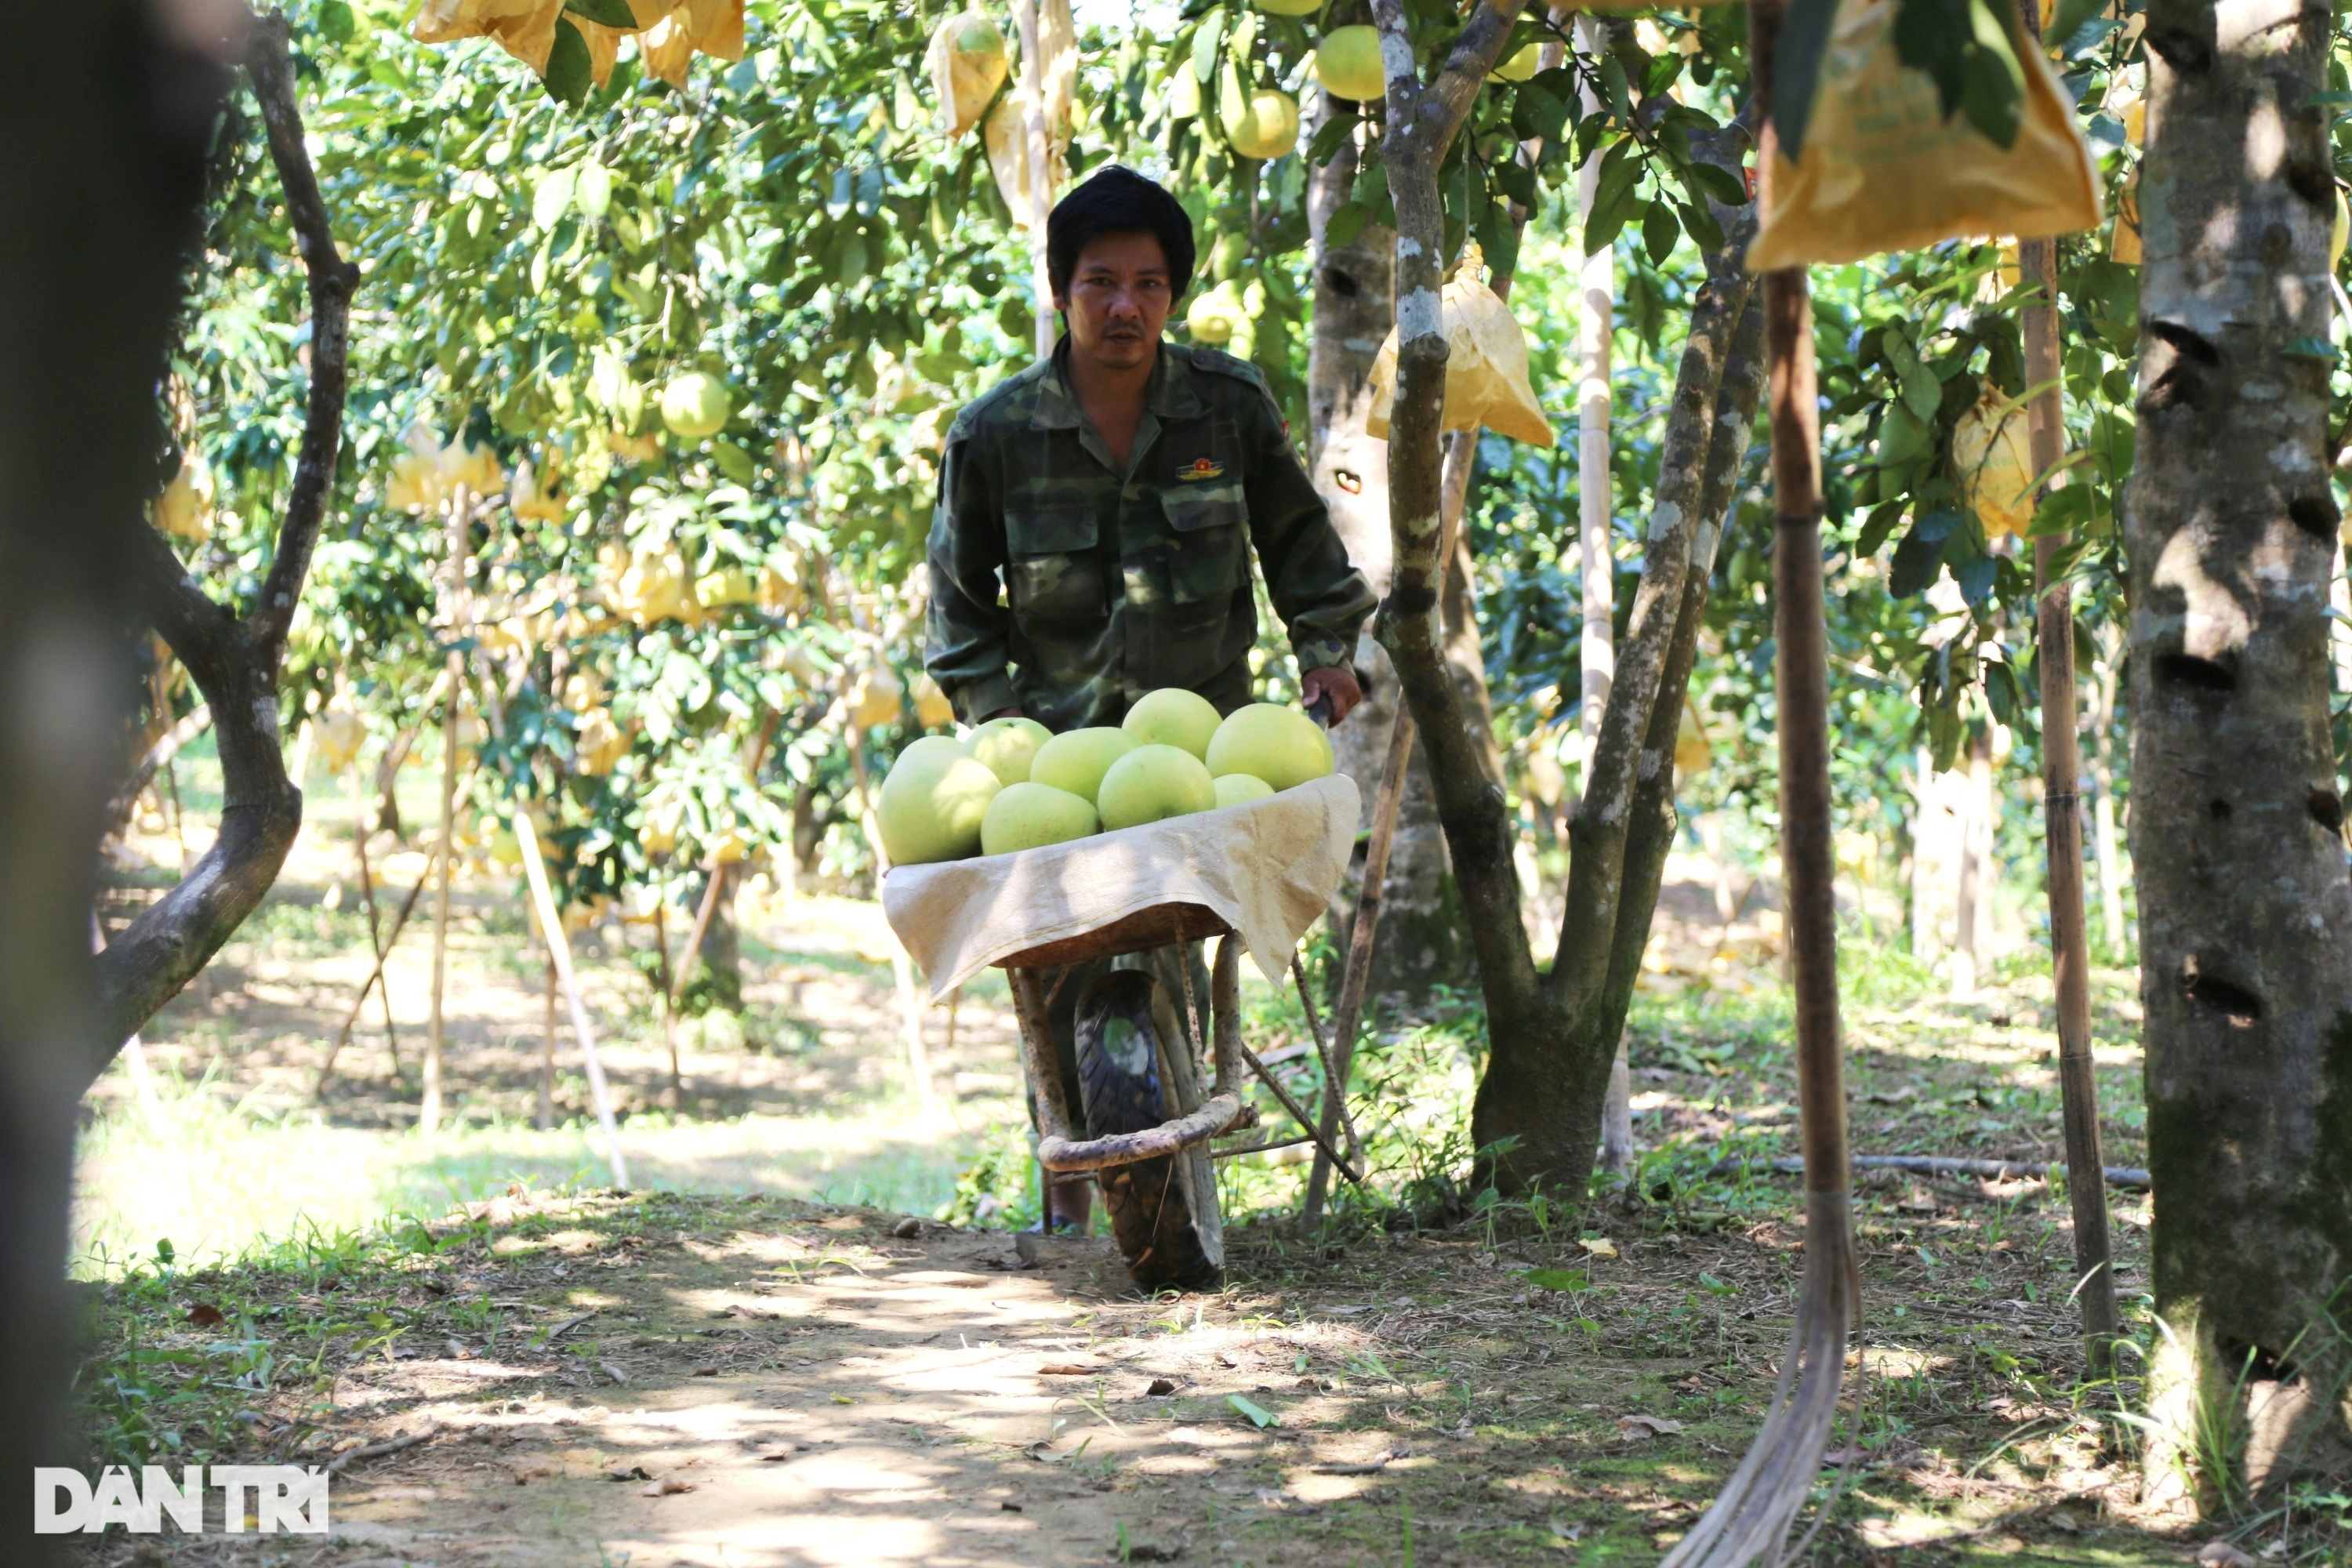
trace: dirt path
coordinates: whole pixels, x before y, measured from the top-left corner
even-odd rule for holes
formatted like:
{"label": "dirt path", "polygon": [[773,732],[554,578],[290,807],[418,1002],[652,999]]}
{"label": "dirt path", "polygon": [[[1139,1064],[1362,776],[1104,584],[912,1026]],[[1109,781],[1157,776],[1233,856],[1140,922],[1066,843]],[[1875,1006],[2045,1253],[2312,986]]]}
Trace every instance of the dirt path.
{"label": "dirt path", "polygon": [[[1787,1333],[1800,1238],[1774,1221],[1727,1232],[1654,1209],[1613,1213],[1602,1231],[1360,1235],[1343,1249],[1249,1232],[1221,1295],[1139,1300],[1103,1240],[1060,1244],[1033,1264],[1010,1235],[752,1197],[647,1194],[500,1199],[368,1257],[194,1276],[147,1294],[110,1287],[107,1315],[119,1331],[138,1316],[156,1354],[195,1361],[258,1337],[293,1371],[268,1392],[217,1394],[213,1430],[242,1458],[310,1461],[418,1432],[425,1442],[352,1464],[335,1482],[332,1540],[210,1535],[91,1549],[91,1564],[325,1563],[332,1568],[817,1568],[908,1563],[1016,1567],[1176,1560],[1232,1565],[1646,1563],[1680,1534],[1748,1441]],[[2078,1373],[2056,1249],[1970,1240],[1958,1214],[1933,1233],[1945,1267],[1980,1269],[1961,1308],[1921,1273],[1918,1246],[1869,1227],[1874,1329],[1853,1362],[1852,1470],[1822,1561],[1883,1564],[1893,1552],[2087,1563],[2185,1562],[2184,1545],[2136,1517],[2137,1479],[2105,1427],[2062,1392]]]}

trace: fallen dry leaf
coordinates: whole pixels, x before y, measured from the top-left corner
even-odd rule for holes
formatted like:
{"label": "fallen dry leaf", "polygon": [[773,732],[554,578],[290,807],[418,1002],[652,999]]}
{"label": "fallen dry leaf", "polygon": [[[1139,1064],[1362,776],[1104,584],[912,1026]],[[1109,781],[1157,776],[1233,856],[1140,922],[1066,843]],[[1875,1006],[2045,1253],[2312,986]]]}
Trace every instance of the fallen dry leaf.
{"label": "fallen dry leaf", "polygon": [[1606,1237],[1580,1239],[1580,1245],[1584,1251],[1591,1257],[1602,1258],[1617,1258],[1620,1255],[1613,1243]]}
{"label": "fallen dry leaf", "polygon": [[189,1308],[184,1320],[193,1326],[201,1328],[217,1326],[225,1321],[225,1315],[218,1308],[208,1303],[198,1303]]}
{"label": "fallen dry leaf", "polygon": [[665,1478],[642,1488],[639,1495],[653,1498],[692,1492],[697,1489],[694,1484],[673,1478]]}
{"label": "fallen dry leaf", "polygon": [[1098,1364],[1075,1363],[1049,1363],[1039,1366],[1037,1376],[1088,1376],[1097,1374],[1106,1369]]}
{"label": "fallen dry leaf", "polygon": [[1629,1440],[1644,1440],[1654,1436],[1679,1433],[1684,1430],[1684,1424],[1675,1419],[1641,1414],[1630,1414],[1619,1417],[1616,1423],[1620,1435]]}
{"label": "fallen dry leaf", "polygon": [[2225,1540],[2218,1539],[2210,1542],[2198,1552],[2195,1561],[2210,1568],[2256,1568],[2257,1559]]}
{"label": "fallen dry leaf", "polygon": [[1147,1396],[1159,1396],[1171,1394],[1176,1391],[1176,1384],[1173,1380],[1166,1377],[1154,1377],[1145,1390]]}

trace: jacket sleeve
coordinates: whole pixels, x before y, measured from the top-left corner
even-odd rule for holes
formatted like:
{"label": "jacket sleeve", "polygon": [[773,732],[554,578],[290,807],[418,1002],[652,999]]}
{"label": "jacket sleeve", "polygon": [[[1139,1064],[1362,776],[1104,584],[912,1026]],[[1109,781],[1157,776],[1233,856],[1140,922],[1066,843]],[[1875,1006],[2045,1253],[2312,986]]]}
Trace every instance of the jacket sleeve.
{"label": "jacket sleeve", "polygon": [[1378,602],[1365,578],[1352,567],[1323,500],[1293,447],[1273,398],[1260,385],[1242,416],[1248,456],[1245,487],[1252,539],[1273,605],[1287,629],[1301,675],[1318,667],[1351,667],[1362,624]]}
{"label": "jacket sleeve", "polygon": [[941,461],[934,514],[928,543],[929,586],[926,642],[926,668],[950,700],[960,719],[970,724],[1020,703],[1008,673],[1012,616],[1001,601],[1002,574],[1007,557],[1003,520],[983,451],[960,435],[951,434]]}

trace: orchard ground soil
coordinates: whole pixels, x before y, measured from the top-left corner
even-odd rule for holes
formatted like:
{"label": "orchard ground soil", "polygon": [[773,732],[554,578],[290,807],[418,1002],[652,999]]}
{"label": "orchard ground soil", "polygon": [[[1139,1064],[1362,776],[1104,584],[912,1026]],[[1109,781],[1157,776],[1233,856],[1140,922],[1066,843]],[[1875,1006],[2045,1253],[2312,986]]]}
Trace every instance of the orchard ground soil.
{"label": "orchard ground soil", "polygon": [[[1767,969],[1725,969],[1704,912],[1674,930],[1633,1028],[1645,1161],[1636,1183],[1580,1211],[1464,1190],[1459,1161],[1395,1153],[1402,1142],[1466,1153],[1454,1111],[1381,1118],[1381,1187],[1306,1235],[1289,1219],[1298,1169],[1251,1161],[1223,1291],[1140,1297],[1102,1237],[1044,1243],[934,1218],[945,1176],[1017,1108],[1012,1035],[1000,998],[968,998],[929,1121],[906,1100],[887,963],[854,940],[871,907],[803,902],[789,924],[768,904],[745,922],[753,1044],[696,1046],[681,1112],[658,1109],[667,1065],[640,979],[617,957],[592,962],[592,988],[608,1012],[639,1190],[610,1190],[578,1125],[569,1152],[364,1226],[295,1229],[209,1257],[85,1256],[90,1342],[81,1378],[93,1460],[336,1463],[331,1536],[115,1535],[81,1543],[89,1564],[718,1568],[1175,1562],[1234,1565],[1651,1563],[1689,1527],[1754,1434],[1788,1338],[1803,1242],[1793,1180],[1724,1158],[1790,1152],[1793,1096],[1783,1004]],[[2126,1411],[2136,1385],[2086,1384],[2067,1299],[2074,1279],[2064,1197],[2043,1183],[1897,1180],[1867,1183],[1858,1203],[1866,1312],[1806,1555],[1819,1563],[2186,1563],[2219,1536],[2263,1562],[2333,1561],[2344,1543],[2324,1502],[2284,1518],[2197,1522],[2147,1503]],[[352,905],[320,907],[341,860],[322,852],[149,1035],[150,1060],[188,1096],[280,1108],[272,1125],[363,1161],[410,1157],[415,1091],[364,1027],[322,1110],[295,1112],[362,973]],[[1864,1150],[2049,1157],[2058,1139],[2047,984],[2025,963],[1965,1003],[1856,944],[1849,1044],[1855,1143]],[[452,1099],[498,1127],[526,1118],[536,1083],[539,971],[511,899],[488,884],[465,901],[452,984]],[[2099,1058],[2112,1163],[2142,1163],[2129,974],[2101,973]],[[1368,1081],[1458,1107],[1466,1062],[1430,1078],[1427,1064],[1475,1041],[1471,1021],[1437,1019],[1374,1051]],[[2146,1195],[2114,1194],[2124,1296],[2145,1289]],[[825,1141],[865,1114],[918,1152],[857,1176],[858,1149]],[[93,1142],[141,1115],[120,1072],[92,1105]],[[85,1238],[129,1198],[86,1167]],[[840,1173],[896,1201],[850,1202]],[[813,1176],[806,1147],[847,1162]],[[415,1006],[414,954],[394,1009]]]}

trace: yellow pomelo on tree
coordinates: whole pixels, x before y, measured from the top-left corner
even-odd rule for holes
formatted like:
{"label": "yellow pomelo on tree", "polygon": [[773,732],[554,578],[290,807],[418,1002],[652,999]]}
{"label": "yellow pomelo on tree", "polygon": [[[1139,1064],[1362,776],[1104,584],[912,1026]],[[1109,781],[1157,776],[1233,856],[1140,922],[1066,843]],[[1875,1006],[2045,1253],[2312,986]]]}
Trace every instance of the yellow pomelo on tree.
{"label": "yellow pomelo on tree", "polygon": [[1276,791],[1264,779],[1246,773],[1235,773],[1216,776],[1213,781],[1216,805],[1222,808],[1272,795]]}
{"label": "yellow pomelo on tree", "polygon": [[1103,828],[1114,830],[1213,809],[1218,805],[1214,783],[1206,766],[1193,752],[1172,745],[1148,742],[1121,757],[1106,772],[1096,801]]}
{"label": "yellow pomelo on tree", "polygon": [[1492,74],[1496,79],[1512,82],[1522,82],[1531,79],[1538,69],[1541,44],[1530,43],[1497,63]]}
{"label": "yellow pomelo on tree", "polygon": [[1103,777],[1113,763],[1142,743],[1121,727],[1089,727],[1055,735],[1038,750],[1030,766],[1029,782],[1048,785],[1093,802],[1097,800]]}
{"label": "yellow pomelo on tree", "polygon": [[1381,59],[1379,33],[1375,26],[1360,25],[1336,28],[1326,36],[1315,53],[1315,72],[1327,92],[1336,98],[1359,101],[1380,101],[1385,97],[1385,73]]}
{"label": "yellow pomelo on tree", "polygon": [[1263,780],[1275,790],[1283,790],[1331,773],[1332,757],[1320,726],[1298,710],[1275,703],[1255,703],[1243,707],[1223,720],[1209,742],[1204,759],[1213,775],[1249,774]]}
{"label": "yellow pomelo on tree", "polygon": [[1269,161],[1285,156],[1296,146],[1300,127],[1297,100],[1278,89],[1262,89],[1249,94],[1242,115],[1225,124],[1228,139],[1235,152],[1248,158]]}
{"label": "yellow pomelo on tree", "polygon": [[1098,819],[1093,805],[1076,795],[1041,784],[1027,782],[1007,784],[988,805],[982,822],[982,854],[995,855],[1044,847],[1093,835],[1098,830]]}
{"label": "yellow pomelo on tree", "polygon": [[1029,781],[1032,775],[1032,762],[1041,747],[1054,737],[1043,725],[1024,717],[1008,717],[989,721],[978,727],[963,743],[966,753],[990,767],[1006,786]]}
{"label": "yellow pomelo on tree", "polygon": [[1214,706],[1192,690],[1178,688],[1162,688],[1146,694],[1129,710],[1121,727],[1143,745],[1163,744],[1179,747],[1202,761],[1206,759],[1209,745],[1222,721]]}
{"label": "yellow pomelo on tree", "polygon": [[729,395],[721,382],[708,374],[695,370],[673,379],[664,389],[659,401],[663,422],[671,432],[688,439],[700,439],[715,434],[726,426],[731,411]]}
{"label": "yellow pomelo on tree", "polygon": [[979,851],[985,810],[1003,787],[995,773],[958,748],[952,755],[924,742],[945,738],[928,737],[904,749],[884,781],[876,810],[884,849],[894,865],[919,865],[970,857]]}

